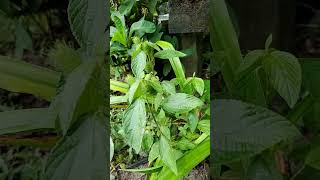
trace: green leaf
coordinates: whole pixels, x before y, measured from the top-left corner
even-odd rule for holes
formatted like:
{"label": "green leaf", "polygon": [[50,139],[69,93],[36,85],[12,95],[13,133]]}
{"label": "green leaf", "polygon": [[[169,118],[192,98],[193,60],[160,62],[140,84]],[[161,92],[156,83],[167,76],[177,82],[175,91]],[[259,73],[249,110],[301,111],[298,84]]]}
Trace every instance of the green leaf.
{"label": "green leaf", "polygon": [[131,66],[133,73],[136,77],[141,79],[144,75],[144,70],[146,66],[147,61],[145,60],[147,60],[147,56],[144,51],[140,51],[140,53],[136,56],[135,57],[132,61],[131,64]]}
{"label": "green leaf", "polygon": [[200,121],[199,122],[197,128],[202,132],[208,134],[210,134],[210,120],[202,120]]}
{"label": "green leaf", "polygon": [[82,115],[90,112],[94,112],[103,101],[101,93],[106,93],[104,92],[100,92],[104,89],[98,86],[98,81],[101,80],[97,77],[99,72],[96,62],[87,62],[82,64],[78,67],[71,73],[69,75],[63,88],[63,91],[58,95],[56,100],[52,106],[59,109],[59,117],[60,125],[62,129],[64,134],[66,134],[70,126]]}
{"label": "green leaf", "polygon": [[305,87],[312,95],[314,97],[319,101],[320,99],[320,86],[318,82],[320,82],[320,59],[316,58],[301,58],[300,61],[302,67],[303,77],[303,82]]}
{"label": "green leaf", "polygon": [[320,151],[320,147],[318,147],[311,149],[311,150],[308,154],[305,161],[307,165],[308,165],[316,169],[320,170],[320,157],[319,155]]}
{"label": "green leaf", "polygon": [[161,59],[169,59],[178,57],[179,58],[184,57],[187,55],[179,51],[177,51],[173,49],[165,49],[167,50],[163,50],[158,52],[154,54],[154,57]]}
{"label": "green leaf", "polygon": [[136,80],[131,86],[129,90],[127,96],[128,94],[128,99],[130,104],[137,98],[138,98],[142,95],[141,86],[142,82],[141,84],[141,80]]}
{"label": "green leaf", "polygon": [[136,2],[135,0],[126,0],[122,2],[121,3],[121,4],[119,8],[119,12],[123,15],[128,15],[131,11],[132,8]]}
{"label": "green leaf", "polygon": [[126,111],[124,115],[124,124],[123,124],[125,135],[126,143],[132,147],[135,151],[137,153],[139,153],[141,149],[144,132],[144,129],[146,125],[146,112],[145,101],[142,99],[137,99]]}
{"label": "green leaf", "polygon": [[196,112],[189,112],[188,115],[188,124],[191,131],[193,133],[197,127],[197,126],[199,119],[199,118]]}
{"label": "green leaf", "polygon": [[8,57],[0,56],[0,87],[9,91],[21,93],[29,93],[46,99],[47,100],[51,100],[54,95],[55,97],[60,78],[61,77],[60,73],[44,68],[37,66],[18,60]]}
{"label": "green leaf", "polygon": [[224,63],[221,70],[223,75],[224,80],[229,91],[232,92],[236,91],[234,84],[235,73],[241,62],[242,58],[240,47],[238,42],[238,38],[231,19],[229,15],[228,9],[225,0],[215,0],[210,2],[210,12],[209,14],[210,18],[210,22],[209,24],[211,39],[210,39],[214,52],[222,52],[224,56],[219,61]]}
{"label": "green leaf", "polygon": [[162,168],[164,166],[156,166],[154,167],[147,168],[141,169],[123,169],[123,171],[138,173],[150,174],[152,173],[159,172]]}
{"label": "green leaf", "polygon": [[[280,172],[277,168],[274,161],[272,162],[268,162],[265,160],[261,158],[258,158],[251,163],[248,169],[248,176],[247,174],[248,179],[253,180],[283,180],[283,178]],[[273,158],[271,157],[269,158],[273,160]]]}
{"label": "green leaf", "polygon": [[196,145],[192,143],[192,142],[185,138],[183,138],[177,142],[177,146],[179,149],[184,151],[189,150],[195,148]]}
{"label": "green leaf", "polygon": [[203,102],[199,99],[198,98],[191,95],[186,94],[182,93],[176,93],[178,94],[171,95],[165,99],[162,105],[163,109],[168,112],[173,113],[183,113],[188,112],[194,109],[203,105]]}
{"label": "green leaf", "polygon": [[116,14],[113,17],[112,15],[112,19],[116,26],[116,30],[113,34],[111,41],[118,42],[125,46],[127,46],[127,35],[125,27],[125,23],[124,20],[122,21],[123,16]]}
{"label": "green leaf", "polygon": [[141,37],[146,33],[152,33],[156,31],[156,27],[154,23],[149,21],[146,21],[143,16],[143,18],[142,18],[137,22],[133,23],[130,29],[129,37],[133,37],[132,36],[134,32],[140,36]]}
{"label": "green leaf", "polygon": [[39,108],[39,109],[17,110],[13,111],[1,112],[0,115],[0,135],[7,134],[17,133],[27,131],[46,129],[54,129],[55,127],[55,122],[57,118],[57,113],[46,108]]}
{"label": "green leaf", "polygon": [[155,111],[157,111],[161,104],[163,99],[163,97],[162,93],[157,93],[157,94],[155,98],[154,104],[155,108]]}
{"label": "green leaf", "polygon": [[[186,80],[184,71],[183,67],[179,58],[175,57],[176,58],[170,58],[169,60],[173,70],[180,85],[180,87],[182,87]],[[170,43],[163,41],[157,41],[156,44],[162,48],[164,50],[165,50],[169,49],[174,50],[174,47]]]}
{"label": "green leaf", "polygon": [[160,172],[157,179],[160,180],[177,180],[181,179],[181,177],[185,176],[194,168],[199,164],[205,160],[210,154],[210,141],[211,140],[207,139],[193,149],[185,153],[181,158],[177,160],[177,163],[178,175],[176,175],[171,171],[169,167],[163,167],[163,168]]}
{"label": "green leaf", "polygon": [[149,164],[150,164],[156,159],[160,156],[159,146],[159,142],[158,141],[153,144],[149,153],[148,160]]}
{"label": "green leaf", "polygon": [[241,62],[241,63],[238,69],[237,70],[237,76],[239,77],[238,80],[240,80],[244,77],[245,77],[253,71],[257,69],[260,65],[261,67],[261,61],[262,59],[265,55],[265,51],[263,50],[253,50],[248,53]]}
{"label": "green leaf", "polygon": [[19,58],[21,58],[23,55],[24,50],[32,50],[33,46],[32,39],[30,35],[22,24],[21,20],[20,19],[16,26],[15,33],[16,39],[15,52],[15,56]]}
{"label": "green leaf", "polygon": [[57,70],[62,72],[66,74],[68,74],[73,71],[76,67],[80,65],[82,61],[81,62],[81,57],[79,53],[70,47],[64,42],[57,42],[54,48],[50,50],[49,54],[48,55],[50,62]]}
{"label": "green leaf", "polygon": [[195,77],[194,79],[193,77],[192,84],[194,88],[199,94],[201,96],[202,96],[204,91],[205,85],[203,79]]}
{"label": "green leaf", "polygon": [[145,80],[145,82],[146,82],[155,90],[159,93],[162,93],[163,91],[163,89],[159,81],[157,80]]}
{"label": "green leaf", "polygon": [[177,168],[176,161],[174,153],[174,151],[168,141],[166,137],[165,136],[161,136],[160,139],[160,143],[159,147],[160,155],[161,159],[164,163],[173,173],[177,175],[178,173]]}
{"label": "green leaf", "polygon": [[129,89],[129,84],[119,81],[113,80],[111,78],[110,83],[110,90],[117,91],[124,93],[127,93]]}
{"label": "green leaf", "polygon": [[172,82],[164,80],[164,81],[161,82],[162,87],[165,93],[169,94],[170,95],[174,94],[176,93],[176,89],[174,84]]}
{"label": "green leaf", "polygon": [[111,162],[114,155],[114,145],[111,135],[110,138],[110,160]]}
{"label": "green leaf", "polygon": [[102,117],[95,115],[83,120],[79,127],[71,134],[69,136],[65,136],[56,146],[51,153],[47,161],[44,173],[43,180],[63,180],[61,179],[69,180],[73,179],[90,180],[107,180],[107,166],[108,156],[111,156],[107,152],[108,146],[107,142],[107,138],[109,138],[106,133],[107,127],[105,121],[106,117]]}
{"label": "green leaf", "polygon": [[212,164],[218,164],[230,162],[251,156],[261,152],[266,149],[284,140],[288,140],[299,135],[300,134],[297,128],[283,117],[269,110],[268,109],[234,100],[215,100],[212,108],[216,120],[213,127],[213,134],[215,134],[214,143],[214,151]]}
{"label": "green leaf", "polygon": [[272,44],[273,38],[272,34],[270,34],[267,39],[265,43],[265,50],[268,50],[269,49],[271,44]]}
{"label": "green leaf", "polygon": [[118,104],[127,103],[128,101],[128,97],[126,96],[110,96],[110,105]]}
{"label": "green leaf", "polygon": [[302,74],[300,65],[296,57],[289,53],[285,52],[275,51],[265,58],[263,62],[263,66],[268,78],[269,78],[272,86],[288,104],[291,108],[295,105],[298,100],[301,87],[302,79]]}
{"label": "green leaf", "polygon": [[72,32],[78,42],[82,48],[84,48],[89,55],[95,54],[97,50],[103,48],[103,50],[106,50],[107,42],[107,37],[108,37],[105,33],[106,28],[109,23],[105,12],[109,12],[108,2],[104,0],[94,0],[96,1],[88,0],[69,0],[68,13],[68,17]]}

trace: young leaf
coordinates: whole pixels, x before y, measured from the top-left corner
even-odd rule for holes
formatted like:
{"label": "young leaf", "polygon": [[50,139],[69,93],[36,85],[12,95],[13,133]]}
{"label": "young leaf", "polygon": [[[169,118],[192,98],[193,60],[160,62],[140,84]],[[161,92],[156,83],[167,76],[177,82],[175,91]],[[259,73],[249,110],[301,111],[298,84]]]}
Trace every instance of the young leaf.
{"label": "young leaf", "polygon": [[131,66],[133,73],[136,77],[141,79],[142,78],[144,74],[144,70],[146,66],[146,63],[147,57],[144,51],[140,51],[140,53],[136,56],[135,57],[132,61],[131,64]]}
{"label": "young leaf", "polygon": [[169,59],[178,57],[179,58],[184,57],[187,55],[179,51],[177,51],[173,49],[165,49],[167,50],[163,50],[158,52],[154,54],[154,57],[161,59]]}
{"label": "young leaf", "polygon": [[160,143],[159,147],[160,155],[161,159],[164,163],[173,173],[177,175],[178,174],[176,162],[174,152],[166,137],[162,136],[160,138]]}
{"label": "young leaf", "polygon": [[268,78],[269,78],[273,87],[288,104],[291,108],[295,105],[298,100],[302,82],[302,74],[301,67],[296,57],[289,53],[278,51],[274,51],[268,56],[263,61],[263,66]]}
{"label": "young leaf", "polygon": [[205,85],[203,79],[195,77],[194,79],[193,77],[192,84],[193,88],[198,92],[200,96],[202,96],[204,91]]}
{"label": "young leaf", "polygon": [[125,138],[127,143],[134,149],[136,153],[139,153],[141,148],[143,136],[144,134],[144,129],[146,125],[146,112],[145,101],[142,99],[136,99],[134,103],[130,105],[130,106],[126,111],[124,115],[124,123],[123,125],[125,133]]}
{"label": "young leaf", "polygon": [[38,109],[18,110],[13,111],[1,112],[0,113],[0,135],[7,134],[17,133],[27,131],[46,129],[54,129],[55,127],[55,122],[57,118],[57,113],[48,109],[49,108],[42,108]]}
{"label": "young leaf", "polygon": [[165,99],[162,105],[163,109],[168,112],[171,113],[185,113],[190,111],[194,109],[203,105],[203,102],[199,99],[198,98],[191,95],[186,94],[182,93],[177,93],[172,95],[171,95]]}

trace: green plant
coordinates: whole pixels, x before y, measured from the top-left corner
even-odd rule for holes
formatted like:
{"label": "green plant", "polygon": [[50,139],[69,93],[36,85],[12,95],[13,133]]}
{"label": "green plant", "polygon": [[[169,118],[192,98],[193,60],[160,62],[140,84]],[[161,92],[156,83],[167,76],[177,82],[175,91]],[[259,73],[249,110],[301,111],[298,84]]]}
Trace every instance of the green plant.
{"label": "green plant", "polygon": [[[301,175],[306,178],[313,177],[316,171],[311,171],[311,176],[302,172],[310,167],[317,169],[319,162],[316,155],[319,149],[313,149],[315,142],[307,143],[307,147],[293,140],[302,139],[304,134],[300,131],[301,127],[309,129],[307,120],[310,115],[310,107],[317,111],[317,86],[316,73],[319,63],[311,60],[298,60],[294,55],[271,48],[272,36],[268,38],[265,44],[265,49],[250,51],[247,55],[242,55],[232,23],[229,17],[228,10],[224,0],[211,0],[210,22],[211,42],[214,51],[213,60],[215,65],[214,69],[219,69],[225,84],[221,92],[217,92],[213,101],[214,127],[213,125],[214,143],[212,158],[212,174],[215,179],[233,178],[248,179],[282,179],[289,178],[294,179]],[[295,165],[289,170],[285,167],[286,161]],[[281,101],[281,106],[274,106],[275,101]],[[316,137],[318,132],[313,132]]]}
{"label": "green plant", "polygon": [[[104,55],[108,48],[106,30],[108,24],[108,20],[105,14],[108,10],[107,2],[103,0],[94,1],[84,0],[70,0],[68,11],[71,29],[81,48],[77,51],[63,45],[57,46],[50,55],[58,71],[55,71],[29,64],[14,58],[1,56],[0,59],[1,68],[0,87],[9,91],[18,92],[29,93],[45,99],[52,102],[49,108],[28,109],[15,111],[1,112],[0,117],[1,135],[6,134],[10,135],[22,132],[47,130],[57,133],[57,140],[53,140],[54,146],[46,163],[41,179],[93,179],[91,180],[107,179],[108,174],[107,167],[109,156],[107,153],[109,139],[106,133],[107,131],[107,107],[109,106],[108,91],[108,77],[106,61]],[[35,141],[32,145],[39,145],[39,142]],[[51,141],[43,143],[50,145]],[[31,144],[27,140],[26,145]],[[90,167],[86,166],[91,163]],[[8,142],[13,144],[16,142]]]}

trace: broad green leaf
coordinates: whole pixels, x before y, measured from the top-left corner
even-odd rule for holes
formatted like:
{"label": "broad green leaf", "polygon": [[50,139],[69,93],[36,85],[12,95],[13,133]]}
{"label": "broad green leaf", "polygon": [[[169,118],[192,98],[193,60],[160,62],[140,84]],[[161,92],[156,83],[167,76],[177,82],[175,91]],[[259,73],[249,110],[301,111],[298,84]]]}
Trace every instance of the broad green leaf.
{"label": "broad green leaf", "polygon": [[194,109],[203,105],[203,102],[199,99],[198,98],[191,95],[186,94],[182,93],[177,93],[175,94],[170,96],[164,99],[162,106],[165,111],[172,113],[183,113],[188,112]]}
{"label": "broad green leaf", "polygon": [[4,56],[0,56],[0,88],[7,89],[5,90],[21,93],[29,93],[46,99],[47,100],[51,100],[54,95],[55,97],[60,78],[61,77],[60,73],[44,68],[37,66],[18,60],[8,57]]}
{"label": "broad green leaf", "polygon": [[308,154],[305,161],[307,165],[308,165],[316,169],[320,170],[320,157],[319,155],[320,151],[320,147],[318,147],[311,149],[311,150]]}
{"label": "broad green leaf", "polygon": [[156,159],[160,156],[159,147],[159,143],[158,141],[153,144],[149,153],[148,160],[149,164],[150,164]]}
{"label": "broad green leaf", "polygon": [[135,151],[137,153],[139,153],[141,149],[145,126],[146,126],[146,112],[145,101],[142,99],[137,99],[130,106],[126,111],[124,115],[123,125],[125,134],[125,139],[127,144],[131,146]]}
{"label": "broad green leaf", "polygon": [[59,112],[59,117],[60,125],[62,129],[64,134],[66,134],[70,126],[82,115],[91,112],[95,111],[102,102],[103,101],[101,93],[105,93],[106,92],[101,92],[103,88],[98,86],[99,84],[99,71],[98,67],[96,63],[91,61],[82,64],[75,69],[72,73],[70,73],[63,88],[63,90],[57,97],[57,98],[53,104],[53,108],[57,108]]}
{"label": "broad green leaf", "polygon": [[292,139],[300,134],[296,127],[283,117],[269,110],[268,109],[234,100],[215,100],[212,108],[215,119],[213,129],[213,134],[215,134],[214,143],[214,151],[212,163],[217,164],[230,162],[251,156],[261,152],[266,149],[282,141]]}
{"label": "broad green leaf", "polygon": [[261,64],[262,59],[265,55],[266,54],[264,50],[253,50],[255,51],[250,51],[244,58],[241,62],[240,66],[238,67],[237,72],[236,71],[238,77],[237,80],[240,80],[245,77],[253,71],[257,69]]}
{"label": "broad green leaf", "polygon": [[157,111],[161,104],[163,99],[163,97],[162,93],[157,93],[157,94],[155,98],[154,104],[155,108],[155,111]]}
{"label": "broad green leaf", "polygon": [[131,64],[131,68],[133,73],[137,78],[141,79],[144,75],[144,70],[146,67],[147,60],[147,56],[144,51],[140,51],[140,53],[136,56],[135,57],[132,61]]}
{"label": "broad green leaf", "polygon": [[46,108],[41,108],[39,109],[18,110],[12,111],[0,112],[0,135],[7,134],[17,133],[27,131],[46,129],[54,129],[55,127],[55,122],[57,118],[57,113]]}
{"label": "broad green leaf", "polygon": [[193,149],[196,145],[187,139],[185,138],[183,138],[177,142],[177,147],[181,150],[185,151],[188,150]]}
{"label": "broad green leaf", "polygon": [[94,115],[84,120],[76,130],[69,135],[64,137],[56,146],[52,151],[47,161],[44,173],[43,180],[73,180],[77,179],[86,180],[107,180],[107,166],[108,156],[111,156],[107,152],[108,149],[107,138],[109,138],[106,133],[107,128],[105,121],[106,117],[101,117],[98,115]]}
{"label": "broad green leaf", "polygon": [[176,89],[174,84],[169,81],[164,80],[164,81],[161,82],[162,87],[165,93],[169,94],[170,95],[174,94],[176,93]]}
{"label": "broad green leaf", "polygon": [[159,81],[157,80],[146,80],[147,83],[155,90],[159,93],[162,93],[163,91],[163,89]]}
{"label": "broad green leaf", "polygon": [[154,54],[154,57],[161,59],[168,59],[175,58],[179,57],[178,58],[184,57],[187,55],[179,51],[177,51],[173,49],[165,49],[167,50],[163,50],[158,52]]}
{"label": "broad green leaf", "polygon": [[140,80],[136,80],[131,86],[129,90],[127,96],[128,94],[128,99],[130,104],[137,98],[139,98],[142,94],[141,85],[142,87],[142,81]]}
{"label": "broad green leaf", "polygon": [[227,87],[230,92],[234,92],[236,90],[234,86],[234,80],[236,71],[240,64],[242,59],[242,56],[238,41],[238,38],[231,19],[229,15],[228,9],[225,0],[210,0],[210,14],[209,12],[210,20],[209,26],[210,30],[211,44],[213,48],[214,52],[222,52],[224,56],[221,58],[221,62],[223,62],[222,70],[221,70]]}
{"label": "broad green leaf", "polygon": [[156,27],[154,23],[149,21],[146,21],[143,16],[143,18],[142,18],[137,22],[133,23],[130,29],[129,37],[133,37],[132,36],[134,32],[138,34],[141,38],[145,33],[152,33],[156,31]]}
{"label": "broad green leaf", "polygon": [[136,1],[134,0],[126,0],[122,2],[121,3],[121,4],[119,8],[119,12],[123,15],[128,15],[130,12]]}
{"label": "broad green leaf", "polygon": [[76,67],[80,65],[82,61],[81,62],[81,57],[79,53],[70,47],[64,42],[57,42],[54,48],[50,50],[49,54],[48,55],[50,62],[56,69],[57,70],[62,72],[66,74],[68,74],[73,71]]}
{"label": "broad green leaf", "polygon": [[163,168],[160,172],[157,179],[160,180],[178,180],[185,176],[194,168],[199,164],[205,160],[210,154],[210,141],[211,140],[207,139],[193,149],[185,153],[181,158],[177,160],[177,163],[178,175],[176,175],[171,171],[169,167],[163,167]]}
{"label": "broad green leaf", "polygon": [[298,100],[301,87],[302,79],[302,74],[300,65],[296,57],[289,53],[285,52],[278,51],[274,51],[263,60],[263,66],[266,73],[273,87],[288,104],[291,108],[295,105]]}
{"label": "broad green leaf", "polygon": [[147,168],[141,169],[123,169],[123,171],[138,173],[150,174],[152,173],[159,172],[162,168],[164,166],[156,166],[154,167]]}
{"label": "broad green leaf", "polygon": [[203,79],[195,77],[194,79],[193,77],[192,84],[194,88],[199,94],[201,96],[202,96],[204,91],[205,85]]}
{"label": "broad green leaf", "polygon": [[175,155],[174,156],[174,151],[171,146],[168,140],[165,136],[162,135],[160,138],[159,150],[161,159],[164,163],[173,173],[177,175],[178,174],[176,162]]}
{"label": "broad green leaf", "polygon": [[158,0],[150,0],[147,4],[148,9],[150,12],[151,13],[155,16],[157,15],[157,9],[156,11],[157,3],[160,1]]}
{"label": "broad green leaf", "polygon": [[142,145],[142,149],[146,151],[149,151],[150,150],[152,145],[153,145],[154,140],[153,135],[150,131],[145,131],[143,138]]}
{"label": "broad green leaf", "polygon": [[199,122],[197,128],[202,132],[208,134],[210,134],[210,120],[202,120],[200,121]]}
{"label": "broad green leaf", "polygon": [[106,15],[106,12],[109,12],[108,2],[104,0],[94,0],[96,1],[88,0],[69,0],[68,13],[68,17],[72,32],[81,47],[85,49],[87,54],[91,55],[97,52],[97,50],[103,48],[103,50],[106,50],[107,43],[107,39],[108,35],[106,33],[105,34],[109,19]]}

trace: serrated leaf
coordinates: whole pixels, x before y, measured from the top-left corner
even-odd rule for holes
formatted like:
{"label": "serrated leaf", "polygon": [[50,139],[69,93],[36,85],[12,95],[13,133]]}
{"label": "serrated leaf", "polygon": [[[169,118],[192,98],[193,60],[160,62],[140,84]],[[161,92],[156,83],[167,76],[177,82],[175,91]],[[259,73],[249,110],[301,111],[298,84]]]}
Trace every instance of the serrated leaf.
{"label": "serrated leaf", "polygon": [[213,163],[218,164],[230,162],[254,155],[284,140],[288,140],[300,135],[300,133],[296,127],[283,117],[265,108],[235,100],[215,100],[212,108],[215,119],[213,129],[213,134],[215,134],[214,143],[214,150]]}
{"label": "serrated leaf", "polygon": [[68,136],[64,137],[56,146],[52,151],[47,161],[44,173],[43,180],[71,180],[75,179],[88,180],[107,180],[107,166],[108,156],[111,156],[107,152],[108,146],[106,142],[109,137],[105,134],[107,129],[105,119],[107,117],[101,117],[96,115],[86,118],[80,125],[73,133]]}
{"label": "serrated leaf", "polygon": [[169,167],[169,168],[174,174],[178,174],[176,162],[174,152],[166,137],[162,136],[161,135],[160,140],[159,148],[161,160],[163,161],[165,165]]}
{"label": "serrated leaf", "polygon": [[0,112],[0,135],[7,134],[17,133],[27,131],[37,130],[50,129],[54,129],[55,127],[55,122],[57,118],[57,113],[47,108],[38,108],[40,109],[36,109],[18,110],[12,111]]}
{"label": "serrated leaf", "polygon": [[72,32],[81,47],[85,49],[87,54],[91,55],[96,53],[97,50],[103,48],[103,50],[106,50],[107,43],[107,39],[108,35],[104,34],[108,24],[108,17],[106,16],[106,12],[109,12],[108,2],[104,0],[69,0],[68,13],[68,17]]}
{"label": "serrated leaf", "polygon": [[164,99],[162,106],[165,111],[172,113],[183,113],[188,112],[194,109],[203,105],[203,102],[199,99],[198,98],[191,95],[186,94],[182,93],[177,93],[175,94],[170,96]]}
{"label": "serrated leaf", "polygon": [[268,56],[263,60],[263,66],[268,78],[269,78],[272,86],[288,104],[291,108],[295,105],[298,100],[302,82],[302,73],[300,65],[296,57],[289,53],[285,52],[278,51],[274,51]]}
{"label": "serrated leaf", "polygon": [[0,56],[0,87],[9,91],[21,93],[29,93],[46,99],[47,100],[51,100],[56,94],[57,89],[61,76],[61,74],[57,72],[38,66],[34,65],[18,60],[8,57],[4,56]]}
{"label": "serrated leaf", "polygon": [[142,78],[144,74],[144,70],[146,67],[147,60],[147,56],[144,51],[140,51],[140,53],[136,56],[135,57],[132,61],[131,64],[132,71],[134,75],[138,78]]}
{"label": "serrated leaf", "polygon": [[195,77],[197,78],[193,78],[192,83],[192,84],[194,88],[199,94],[201,97],[203,94],[205,85],[203,79],[199,78]]}
{"label": "serrated leaf", "polygon": [[137,99],[126,111],[124,115],[124,121],[123,127],[124,127],[126,143],[132,147],[135,151],[137,153],[139,153],[141,149],[143,137],[145,129],[146,123],[146,112],[145,101],[142,99]]}
{"label": "serrated leaf", "polygon": [[173,49],[166,49],[161,51],[160,51],[154,54],[154,57],[161,59],[165,59],[178,58],[184,57],[187,55],[179,51],[177,51]]}

